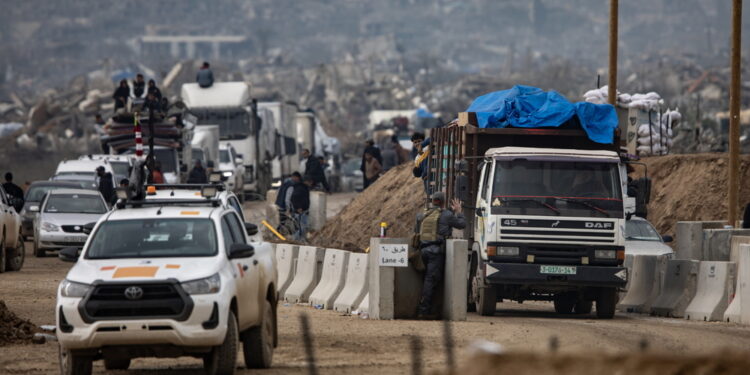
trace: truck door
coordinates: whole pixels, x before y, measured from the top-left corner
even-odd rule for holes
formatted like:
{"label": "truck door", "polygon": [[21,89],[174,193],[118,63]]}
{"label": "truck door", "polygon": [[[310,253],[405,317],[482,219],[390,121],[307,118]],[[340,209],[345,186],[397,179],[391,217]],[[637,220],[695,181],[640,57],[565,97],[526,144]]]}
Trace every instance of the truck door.
{"label": "truck door", "polygon": [[484,234],[485,219],[490,216],[490,207],[487,203],[489,180],[492,163],[483,162],[480,178],[480,184],[477,195],[475,207],[479,209],[477,213],[481,210],[482,216],[480,217],[476,217],[474,231],[474,239],[483,243]]}
{"label": "truck door", "polygon": [[[260,281],[257,255],[253,255],[252,257],[236,260],[238,265],[235,265],[239,273],[238,283],[242,285],[243,295],[238,297],[238,307],[241,305],[245,315],[243,320],[240,320],[240,328],[244,329],[260,321],[259,296],[259,287]],[[225,216],[229,224],[235,243],[248,244],[247,237],[244,227],[241,223],[237,214],[233,212]]]}

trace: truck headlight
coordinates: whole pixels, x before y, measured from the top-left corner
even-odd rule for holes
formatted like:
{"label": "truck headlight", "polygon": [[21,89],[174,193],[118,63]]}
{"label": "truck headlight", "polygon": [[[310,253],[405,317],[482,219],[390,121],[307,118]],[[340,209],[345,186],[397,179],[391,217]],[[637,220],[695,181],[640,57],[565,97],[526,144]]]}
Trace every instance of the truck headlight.
{"label": "truck headlight", "polygon": [[233,175],[233,171],[225,171],[224,173],[223,171],[223,176],[226,177],[231,177]]}
{"label": "truck headlight", "polygon": [[615,259],[617,254],[616,255],[616,250],[595,250],[595,258],[600,259]]}
{"label": "truck headlight", "polygon": [[498,246],[497,251],[497,255],[502,256],[518,256],[519,254],[519,247]]}
{"label": "truck headlight", "polygon": [[49,232],[54,232],[59,231],[59,227],[58,225],[47,222],[43,222],[41,225],[42,230]]}
{"label": "truck headlight", "polygon": [[64,279],[60,285],[60,291],[62,296],[65,297],[82,298],[88,293],[92,286],[86,284],[74,282]]}
{"label": "truck headlight", "polygon": [[189,294],[193,295],[204,294],[211,294],[219,292],[221,285],[221,280],[220,276],[218,273],[206,278],[181,283],[182,288]]}

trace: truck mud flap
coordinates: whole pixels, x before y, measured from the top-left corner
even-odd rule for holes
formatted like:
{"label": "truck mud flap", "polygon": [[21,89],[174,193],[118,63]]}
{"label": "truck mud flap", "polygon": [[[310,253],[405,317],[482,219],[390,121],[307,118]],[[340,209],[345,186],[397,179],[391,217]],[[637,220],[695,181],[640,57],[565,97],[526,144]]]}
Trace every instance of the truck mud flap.
{"label": "truck mud flap", "polygon": [[486,279],[491,284],[523,284],[546,285],[573,285],[599,287],[625,287],[628,275],[625,267],[581,266],[562,266],[567,273],[555,273],[543,272],[543,267],[559,267],[535,264],[493,263],[486,263]]}

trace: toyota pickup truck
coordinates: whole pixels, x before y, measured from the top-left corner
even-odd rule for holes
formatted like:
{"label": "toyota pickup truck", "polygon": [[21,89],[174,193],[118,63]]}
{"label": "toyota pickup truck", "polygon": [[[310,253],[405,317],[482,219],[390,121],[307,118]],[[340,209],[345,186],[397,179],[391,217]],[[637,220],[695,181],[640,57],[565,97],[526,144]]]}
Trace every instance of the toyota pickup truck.
{"label": "toyota pickup truck", "polygon": [[193,356],[202,359],[207,374],[233,374],[236,367],[237,354],[241,346],[246,366],[250,368],[266,368],[271,366],[273,351],[278,342],[276,315],[277,299],[275,258],[270,244],[252,240],[256,226],[242,221],[236,210],[215,197],[216,187],[208,187],[202,196],[186,199],[120,200],[117,208],[104,216],[94,225],[85,226],[90,235],[80,254],[73,248],[62,249],[59,256],[63,261],[76,262],[58,288],[56,317],[61,374],[91,374],[93,361],[101,359],[108,370],[127,369],[132,358]]}

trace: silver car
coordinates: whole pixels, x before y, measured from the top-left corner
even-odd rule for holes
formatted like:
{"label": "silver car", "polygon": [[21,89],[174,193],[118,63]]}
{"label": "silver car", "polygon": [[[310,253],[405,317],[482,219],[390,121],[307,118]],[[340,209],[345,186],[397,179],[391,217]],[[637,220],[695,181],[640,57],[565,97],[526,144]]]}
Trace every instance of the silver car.
{"label": "silver car", "polygon": [[34,222],[34,254],[38,257],[45,256],[47,251],[69,247],[83,247],[88,235],[85,231],[87,224],[96,223],[102,215],[108,211],[107,205],[100,193],[96,191],[79,189],[60,189],[48,192],[43,199],[39,207],[40,212]]}
{"label": "silver car", "polygon": [[660,236],[657,230],[645,219],[638,217],[634,217],[626,221],[625,232],[625,255],[667,255],[673,258],[674,252],[672,248],[666,244],[674,239],[670,236]]}

